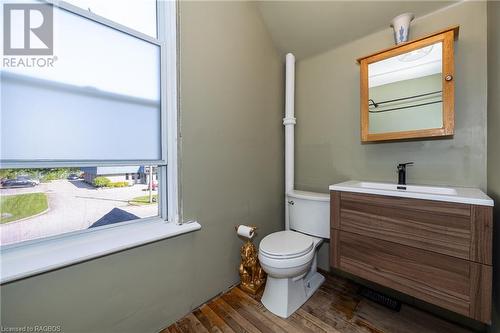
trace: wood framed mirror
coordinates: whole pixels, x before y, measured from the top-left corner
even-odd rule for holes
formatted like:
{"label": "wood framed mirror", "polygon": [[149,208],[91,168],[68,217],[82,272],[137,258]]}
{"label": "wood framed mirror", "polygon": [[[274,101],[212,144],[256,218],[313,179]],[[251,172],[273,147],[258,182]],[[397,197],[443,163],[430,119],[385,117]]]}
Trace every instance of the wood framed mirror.
{"label": "wood framed mirror", "polygon": [[455,26],[409,42],[404,43],[359,59],[360,69],[361,115],[361,142],[370,142],[402,140],[437,137],[451,137],[454,133],[454,42],[458,37],[459,26]]}

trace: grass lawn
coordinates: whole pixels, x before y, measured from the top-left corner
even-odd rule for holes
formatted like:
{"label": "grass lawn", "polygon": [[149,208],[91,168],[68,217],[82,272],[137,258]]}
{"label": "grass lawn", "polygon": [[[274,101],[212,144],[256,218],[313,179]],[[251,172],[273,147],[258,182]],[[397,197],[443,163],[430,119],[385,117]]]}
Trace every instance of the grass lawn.
{"label": "grass lawn", "polygon": [[157,199],[157,195],[155,193],[153,196],[153,203],[150,203],[149,200],[149,195],[141,196],[133,198],[134,199],[129,200],[129,204],[136,205],[143,205],[156,204]]}
{"label": "grass lawn", "polygon": [[38,214],[44,211],[48,208],[48,203],[46,194],[42,193],[32,193],[28,194],[24,194],[7,196],[0,196],[0,222],[1,224],[10,222],[31,216]]}

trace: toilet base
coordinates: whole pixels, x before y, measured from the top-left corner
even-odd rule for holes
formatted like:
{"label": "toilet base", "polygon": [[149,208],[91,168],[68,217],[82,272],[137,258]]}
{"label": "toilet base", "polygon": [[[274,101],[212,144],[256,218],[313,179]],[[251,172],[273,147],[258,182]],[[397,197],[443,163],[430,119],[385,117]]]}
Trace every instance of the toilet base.
{"label": "toilet base", "polygon": [[268,310],[278,316],[283,318],[287,318],[303,305],[321,285],[326,280],[323,276],[317,272],[313,264],[314,270],[309,271],[304,277],[288,278],[275,278],[268,276],[264,292],[261,301]]}

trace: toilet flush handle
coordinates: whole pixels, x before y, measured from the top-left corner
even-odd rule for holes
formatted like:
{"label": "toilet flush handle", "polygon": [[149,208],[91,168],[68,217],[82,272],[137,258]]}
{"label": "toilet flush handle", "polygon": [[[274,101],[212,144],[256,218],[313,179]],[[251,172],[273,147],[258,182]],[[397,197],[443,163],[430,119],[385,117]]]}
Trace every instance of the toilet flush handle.
{"label": "toilet flush handle", "polygon": [[294,201],[292,200],[291,200],[287,202],[289,203],[287,204],[294,205]]}

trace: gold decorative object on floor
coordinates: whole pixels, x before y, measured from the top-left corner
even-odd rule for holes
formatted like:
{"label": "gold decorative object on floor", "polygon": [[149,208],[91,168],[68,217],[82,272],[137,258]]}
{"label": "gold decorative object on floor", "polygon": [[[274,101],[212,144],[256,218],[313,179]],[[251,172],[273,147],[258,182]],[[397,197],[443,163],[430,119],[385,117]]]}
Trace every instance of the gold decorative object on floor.
{"label": "gold decorative object on floor", "polygon": [[241,289],[252,294],[256,294],[265,283],[266,279],[266,275],[259,263],[257,249],[251,241],[255,234],[257,227],[253,226],[249,227],[244,225],[235,226],[238,235],[246,239],[240,250],[241,260],[239,271],[241,283],[240,286]]}

